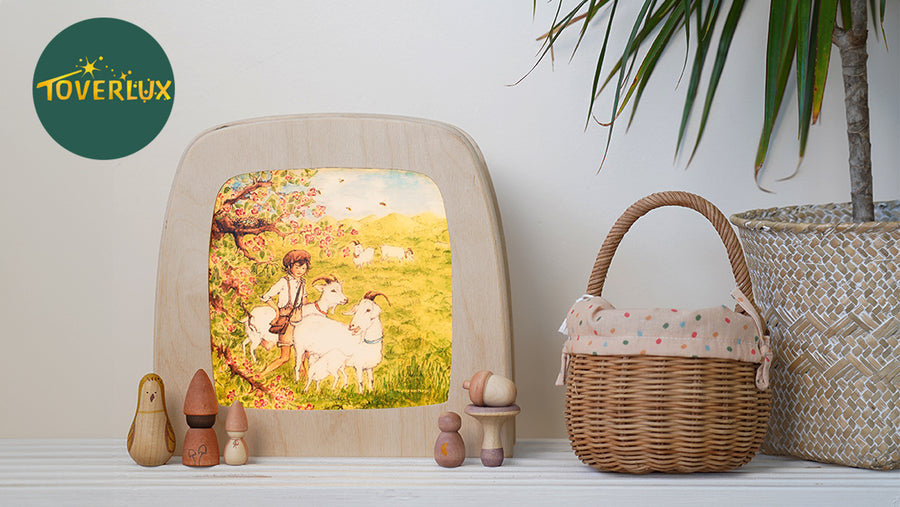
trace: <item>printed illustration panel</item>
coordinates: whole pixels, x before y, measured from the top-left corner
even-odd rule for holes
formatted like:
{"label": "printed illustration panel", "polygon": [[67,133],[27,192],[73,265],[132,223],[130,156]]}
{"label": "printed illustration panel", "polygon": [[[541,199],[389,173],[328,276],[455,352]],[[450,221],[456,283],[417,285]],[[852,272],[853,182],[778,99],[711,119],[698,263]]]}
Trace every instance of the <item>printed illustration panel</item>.
{"label": "printed illustration panel", "polygon": [[247,407],[284,410],[329,410],[410,407],[443,403],[448,400],[452,344],[452,276],[448,225],[440,192],[432,180],[423,174],[401,170],[320,168],[264,171],[237,175],[223,184],[217,195],[211,228],[209,255],[209,300],[214,381],[219,404],[228,406],[237,398]]}

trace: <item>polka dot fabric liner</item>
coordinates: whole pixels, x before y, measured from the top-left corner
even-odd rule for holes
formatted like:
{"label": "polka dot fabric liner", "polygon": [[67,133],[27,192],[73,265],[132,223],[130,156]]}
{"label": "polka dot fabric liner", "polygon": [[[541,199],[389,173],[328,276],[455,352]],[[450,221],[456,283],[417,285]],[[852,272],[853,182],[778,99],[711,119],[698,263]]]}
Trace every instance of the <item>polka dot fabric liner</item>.
{"label": "polka dot fabric liner", "polygon": [[730,359],[761,364],[756,381],[758,388],[765,389],[768,385],[768,371],[771,359],[767,336],[761,333],[762,325],[760,317],[736,288],[733,295],[738,303],[748,314],[738,313],[724,306],[691,310],[660,308],[618,309],[600,296],[582,296],[572,307],[561,330],[568,338],[563,347],[562,366],[557,385],[564,385],[568,354],[579,354],[625,356],[640,355]]}

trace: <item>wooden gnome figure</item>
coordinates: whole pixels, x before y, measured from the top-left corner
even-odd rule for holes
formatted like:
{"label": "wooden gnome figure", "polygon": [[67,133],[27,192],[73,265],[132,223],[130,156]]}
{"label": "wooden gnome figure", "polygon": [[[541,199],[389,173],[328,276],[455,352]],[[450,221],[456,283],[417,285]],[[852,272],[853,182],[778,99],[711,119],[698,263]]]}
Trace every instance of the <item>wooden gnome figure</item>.
{"label": "wooden gnome figure", "polygon": [[183,445],[182,463],[187,466],[211,466],[219,464],[219,450],[217,436],[213,428],[218,410],[218,406],[214,389],[207,373],[202,369],[198,369],[191,381],[185,396],[184,411],[189,428],[186,433]]}
{"label": "wooden gnome figure", "polygon": [[148,373],[139,381],[139,391],[136,412],[127,437],[127,450],[132,459],[141,466],[157,466],[167,463],[174,453],[176,443],[174,431],[167,414],[163,381],[156,373]]}
{"label": "wooden gnome figure", "polygon": [[435,443],[434,452],[435,461],[441,466],[447,468],[452,468],[461,465],[465,459],[465,444],[463,439],[458,432],[461,427],[461,418],[456,412],[445,412],[438,418],[438,426],[441,432]]}
{"label": "wooden gnome figure", "polygon": [[225,428],[229,439],[225,446],[224,453],[225,463],[231,465],[243,465],[247,463],[248,457],[248,449],[246,443],[243,438],[248,428],[248,422],[244,408],[242,404],[239,400],[235,400],[231,406],[226,417]]}

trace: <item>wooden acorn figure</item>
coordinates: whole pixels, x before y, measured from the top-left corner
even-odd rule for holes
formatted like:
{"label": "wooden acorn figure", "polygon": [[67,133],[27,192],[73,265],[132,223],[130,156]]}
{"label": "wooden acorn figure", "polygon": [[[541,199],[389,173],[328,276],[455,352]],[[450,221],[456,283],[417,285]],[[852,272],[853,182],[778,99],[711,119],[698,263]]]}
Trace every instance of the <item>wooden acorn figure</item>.
{"label": "wooden acorn figure", "polygon": [[458,432],[461,427],[461,418],[456,412],[445,412],[438,418],[438,426],[441,432],[435,443],[434,452],[435,461],[441,466],[447,468],[452,468],[460,465],[464,462],[466,453],[464,440]]}
{"label": "wooden acorn figure", "polygon": [[182,463],[187,466],[196,466],[201,467],[219,465],[219,450],[217,436],[213,428],[218,410],[218,406],[214,389],[207,373],[202,369],[198,369],[191,381],[185,396],[184,411],[189,428],[186,432],[183,447]]}
{"label": "wooden acorn figure", "polygon": [[477,406],[482,406],[499,407],[512,405],[515,401],[517,394],[517,390],[515,385],[511,380],[499,375],[494,375],[491,371],[483,370],[474,374],[471,380],[463,381],[463,388],[469,391],[469,395],[473,404]]}
{"label": "wooden acorn figure", "polygon": [[247,463],[248,459],[248,449],[246,443],[243,438],[248,428],[248,422],[244,408],[242,404],[239,400],[235,400],[231,406],[226,417],[225,428],[230,440],[225,444],[224,455],[225,463],[231,465],[243,465]]}
{"label": "wooden acorn figure", "polygon": [[163,381],[156,373],[148,373],[139,381],[139,391],[136,412],[127,437],[127,450],[132,459],[141,466],[158,466],[167,463],[174,453],[176,442],[174,431],[167,414]]}

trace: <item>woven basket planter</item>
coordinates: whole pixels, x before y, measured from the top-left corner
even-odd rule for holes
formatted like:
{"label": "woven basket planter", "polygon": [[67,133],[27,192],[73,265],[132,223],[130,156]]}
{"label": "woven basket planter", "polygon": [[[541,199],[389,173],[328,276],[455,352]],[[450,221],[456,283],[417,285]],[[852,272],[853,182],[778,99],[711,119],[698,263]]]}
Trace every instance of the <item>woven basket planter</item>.
{"label": "woven basket planter", "polygon": [[[768,370],[770,359],[764,325],[753,304],[750,281],[740,244],[727,219],[709,201],[685,192],[664,192],[647,196],[628,208],[613,226],[602,245],[588,283],[587,295],[579,299],[567,316],[566,333],[569,337],[563,348],[563,366],[557,383],[566,385],[566,425],[573,450],[581,460],[598,470],[642,474],[652,472],[680,473],[729,471],[749,462],[758,451],[765,434],[769,411]],[[736,284],[735,297],[739,307],[733,311],[725,307],[694,310],[666,309],[617,309],[600,296],[611,260],[625,233],[637,219],[653,209],[665,206],[679,206],[694,209],[706,217],[720,235],[731,263]]]}
{"label": "woven basket planter", "polygon": [[731,216],[731,221],[738,226],[754,288],[754,297],[767,322],[775,358],[771,374],[772,412],[762,451],[770,454],[789,455],[811,460],[872,469],[900,469],[900,270],[900,200],[876,205],[876,222],[853,224],[848,205],[821,205],[755,210]]}

